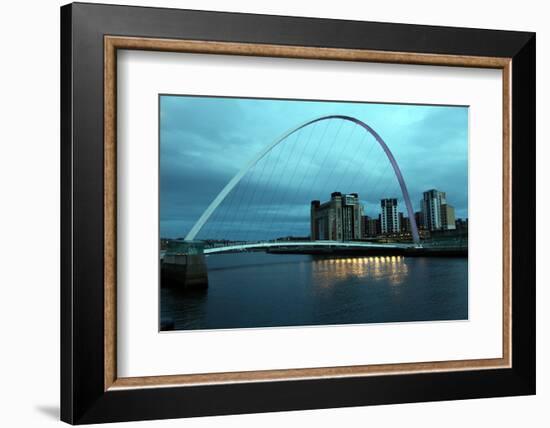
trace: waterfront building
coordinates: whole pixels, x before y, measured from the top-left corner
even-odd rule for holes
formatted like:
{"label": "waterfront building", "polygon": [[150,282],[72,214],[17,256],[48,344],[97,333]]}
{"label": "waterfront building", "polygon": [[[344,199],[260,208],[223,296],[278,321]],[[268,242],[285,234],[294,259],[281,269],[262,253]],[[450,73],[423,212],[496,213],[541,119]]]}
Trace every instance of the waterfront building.
{"label": "waterfront building", "polygon": [[401,212],[399,213],[400,223],[400,229],[401,233],[410,233],[411,231],[411,225],[409,217],[405,217],[403,213]]}
{"label": "waterfront building", "polygon": [[455,212],[454,207],[448,204],[443,204],[441,208],[442,228],[444,230],[456,230],[455,216]]}
{"label": "waterfront building", "polygon": [[423,193],[423,198],[421,201],[421,209],[424,228],[431,231],[435,230],[439,230],[442,228],[441,211],[441,205],[446,204],[446,194],[435,189],[431,189]]}
{"label": "waterfront building", "polygon": [[382,233],[381,230],[381,214],[379,214],[377,218],[373,218],[371,221],[371,230],[374,230],[376,234],[376,235],[380,235]]}
{"label": "waterfront building", "polygon": [[468,230],[468,218],[465,219],[459,218],[455,220],[455,225],[457,230]]}
{"label": "waterfront building", "polygon": [[418,211],[414,213],[414,215],[417,227],[419,231],[425,229],[423,222],[423,219],[422,212]]}
{"label": "waterfront building", "polygon": [[421,200],[422,222],[424,229],[432,231],[443,230],[455,230],[455,220],[454,207],[447,203],[446,197],[446,193],[435,189],[431,189],[423,193],[423,199]]}
{"label": "waterfront building", "polygon": [[380,235],[381,231],[380,230],[380,215],[378,218],[374,218],[367,216],[362,216],[363,230],[363,238],[374,237]]}
{"label": "waterfront building", "polygon": [[362,224],[363,208],[359,201],[358,193],[344,194],[337,192],[333,192],[329,201],[322,203],[318,200],[312,201],[310,215],[311,240],[328,240],[345,241],[362,239]]}
{"label": "waterfront building", "polygon": [[381,234],[391,234],[400,232],[400,224],[398,212],[398,206],[396,198],[381,199],[382,214],[381,215]]}
{"label": "waterfront building", "polygon": [[370,218],[369,216],[365,215],[364,214],[361,218],[361,237],[364,238],[368,236],[368,221]]}

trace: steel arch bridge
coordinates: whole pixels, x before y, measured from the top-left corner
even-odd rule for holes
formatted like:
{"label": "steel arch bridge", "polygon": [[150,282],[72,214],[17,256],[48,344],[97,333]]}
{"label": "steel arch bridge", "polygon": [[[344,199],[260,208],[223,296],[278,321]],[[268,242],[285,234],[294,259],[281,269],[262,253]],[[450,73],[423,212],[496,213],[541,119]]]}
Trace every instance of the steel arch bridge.
{"label": "steel arch bridge", "polygon": [[185,237],[186,242],[194,240],[197,235],[218,207],[237,185],[246,174],[263,158],[273,149],[284,141],[290,136],[300,130],[308,126],[318,122],[334,119],[339,119],[351,122],[361,127],[367,132],[374,137],[376,141],[380,146],[388,159],[392,167],[400,187],[410,221],[412,237],[415,244],[419,244],[420,240],[414,212],[407,187],[398,164],[390,149],[382,138],[374,129],[364,122],[354,117],[345,115],[327,115],[312,119],[307,121],[287,131],[267,146],[249,161],[226,185],[213,200],[190,230]]}

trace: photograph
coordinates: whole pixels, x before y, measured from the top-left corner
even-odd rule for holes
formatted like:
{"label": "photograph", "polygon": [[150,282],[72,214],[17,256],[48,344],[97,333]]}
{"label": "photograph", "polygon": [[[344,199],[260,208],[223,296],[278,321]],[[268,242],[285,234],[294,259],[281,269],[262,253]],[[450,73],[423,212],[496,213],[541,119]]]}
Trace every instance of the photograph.
{"label": "photograph", "polygon": [[159,327],[161,331],[230,329],[468,320],[468,178],[469,106],[385,103],[377,101],[313,100],[162,94],[158,98],[160,175],[159,180]]}

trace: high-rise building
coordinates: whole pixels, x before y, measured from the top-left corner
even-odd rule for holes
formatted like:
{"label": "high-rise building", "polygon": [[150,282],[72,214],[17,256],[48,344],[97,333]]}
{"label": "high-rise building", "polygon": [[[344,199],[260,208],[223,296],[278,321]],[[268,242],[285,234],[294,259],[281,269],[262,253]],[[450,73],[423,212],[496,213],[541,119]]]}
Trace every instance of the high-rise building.
{"label": "high-rise building", "polygon": [[352,193],[341,196],[343,200],[342,207],[342,232],[344,241],[359,239],[361,239],[361,219],[363,215],[363,208],[361,204],[357,193]]}
{"label": "high-rise building", "polygon": [[381,218],[381,233],[385,234],[400,233],[400,223],[399,219],[398,210],[397,199],[393,198],[386,199],[382,199],[381,202],[382,211]]}
{"label": "high-rise building", "polygon": [[343,195],[339,192],[333,192],[329,201],[322,203],[317,200],[311,201],[311,240],[327,240],[346,241],[350,240],[361,239],[362,231],[362,224],[363,208],[359,201],[357,193]]}
{"label": "high-rise building", "polygon": [[455,212],[454,207],[448,204],[443,204],[441,208],[442,228],[442,229],[447,230],[455,230],[456,228],[455,217]]}
{"label": "high-rise building", "polygon": [[421,208],[424,228],[427,230],[439,230],[442,228],[441,209],[441,205],[446,204],[446,194],[435,189],[433,189],[423,193],[423,198],[421,201]]}
{"label": "high-rise building", "polygon": [[425,229],[430,231],[443,230],[450,230],[455,229],[455,220],[454,209],[451,205],[447,204],[445,192],[441,192],[435,189],[432,189],[423,193],[423,198],[421,201],[422,219],[422,223]]}

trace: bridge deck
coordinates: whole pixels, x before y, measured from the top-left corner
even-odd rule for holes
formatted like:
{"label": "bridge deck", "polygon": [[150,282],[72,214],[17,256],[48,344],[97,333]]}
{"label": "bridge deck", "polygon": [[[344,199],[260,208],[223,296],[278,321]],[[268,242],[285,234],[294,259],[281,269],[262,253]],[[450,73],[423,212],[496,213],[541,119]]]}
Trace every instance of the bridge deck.
{"label": "bridge deck", "polygon": [[204,254],[209,254],[244,251],[256,249],[283,248],[296,248],[305,247],[309,248],[352,249],[399,249],[414,248],[418,246],[414,244],[392,243],[388,244],[384,243],[356,242],[321,241],[281,241],[279,242],[273,242],[251,243],[224,246],[220,247],[205,248]]}

